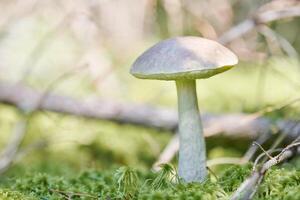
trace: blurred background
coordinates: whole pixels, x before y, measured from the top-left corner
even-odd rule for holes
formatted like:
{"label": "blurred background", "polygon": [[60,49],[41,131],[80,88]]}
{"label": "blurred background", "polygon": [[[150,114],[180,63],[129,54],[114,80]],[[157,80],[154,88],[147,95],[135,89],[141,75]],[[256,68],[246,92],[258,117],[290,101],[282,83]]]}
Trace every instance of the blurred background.
{"label": "blurred background", "polygon": [[[144,169],[149,169],[173,136],[171,129],[157,129],[126,123],[120,123],[81,116],[79,110],[75,116],[46,111],[36,112],[25,123],[24,134],[14,134],[19,122],[25,119],[22,112],[33,111],[39,105],[25,88],[41,93],[54,94],[84,102],[107,102],[113,110],[115,103],[121,103],[124,108],[134,105],[162,107],[166,109],[176,110],[176,91],[174,82],[143,80],[137,79],[129,74],[130,65],[145,49],[166,38],[182,35],[199,36],[219,41],[237,54],[240,60],[239,65],[225,73],[206,80],[197,80],[199,106],[202,113],[224,114],[229,113],[253,113],[271,105],[279,105],[300,97],[300,67],[299,62],[300,40],[300,2],[295,0],[172,0],[44,0],[0,0],[0,93],[9,95],[0,98],[0,146],[12,159],[5,168],[8,175],[22,174],[29,171],[59,174],[71,174],[87,168],[106,169],[116,165],[128,165]],[[216,137],[208,139],[208,158],[226,156],[241,156],[250,144],[251,139],[238,139]],[[299,105],[294,104],[270,117],[298,119]],[[57,101],[59,108],[65,107],[63,102]],[[133,109],[128,111],[134,116],[137,111]],[[89,110],[104,109],[92,106]],[[15,100],[6,100],[15,96]]]}

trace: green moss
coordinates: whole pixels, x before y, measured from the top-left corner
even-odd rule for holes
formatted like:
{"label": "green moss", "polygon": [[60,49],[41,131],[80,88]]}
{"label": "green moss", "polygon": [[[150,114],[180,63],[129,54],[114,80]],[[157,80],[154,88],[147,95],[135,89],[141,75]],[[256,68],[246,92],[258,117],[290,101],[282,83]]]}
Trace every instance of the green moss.
{"label": "green moss", "polygon": [[3,200],[35,200],[39,199],[30,195],[25,195],[20,192],[16,191],[9,190],[5,189],[0,189],[0,199]]}
{"label": "green moss", "polygon": [[[193,183],[186,184],[178,180],[173,167],[169,165],[164,165],[162,171],[156,173],[149,171],[145,171],[137,170],[127,167],[105,170],[93,170],[85,171],[79,174],[68,177],[60,176],[55,176],[44,173],[38,174],[34,173],[21,177],[13,177],[4,179],[0,184],[0,199],[30,199],[64,199],[68,196],[74,199],[123,199],[157,200],[173,199],[177,200],[190,199],[202,199],[209,200],[222,199],[227,200],[242,182],[251,172],[251,165],[239,166],[234,166],[229,168],[219,175],[218,180],[208,178],[203,184]],[[300,196],[300,182],[299,157],[290,163],[275,167],[269,170],[258,191],[255,199],[259,200],[276,199],[297,200]]]}
{"label": "green moss", "polygon": [[226,192],[232,192],[236,190],[239,186],[245,179],[245,177],[246,177],[250,175],[251,167],[250,165],[246,165],[242,167],[238,166],[235,166],[231,167],[226,170],[218,181],[221,186],[222,184],[222,186]]}
{"label": "green moss", "polygon": [[259,200],[264,199],[267,197],[270,199],[279,200],[285,200],[300,199],[300,171],[298,167],[298,169],[286,168],[281,168],[275,167],[274,169],[268,172],[264,180],[264,181],[260,187],[255,199]]}

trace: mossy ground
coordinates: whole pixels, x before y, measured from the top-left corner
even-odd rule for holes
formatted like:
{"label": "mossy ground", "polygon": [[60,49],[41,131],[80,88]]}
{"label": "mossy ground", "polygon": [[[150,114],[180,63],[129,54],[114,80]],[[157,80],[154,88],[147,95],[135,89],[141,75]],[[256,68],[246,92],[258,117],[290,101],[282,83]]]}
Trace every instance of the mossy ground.
{"label": "mossy ground", "polygon": [[[222,199],[229,199],[231,194],[251,172],[251,165],[239,166],[231,166],[221,173],[217,178],[212,176],[201,184],[194,183],[186,184],[169,179],[173,172],[171,167],[168,165],[161,171],[156,173],[148,171],[136,170],[126,167],[104,170],[92,170],[84,171],[77,175],[69,176],[54,176],[46,173],[28,174],[20,178],[16,177],[5,178],[1,182],[0,199],[7,200],[13,199],[18,200],[30,200],[41,199],[45,200],[64,199],[101,199],[105,200],[110,199],[143,199],[147,200],[184,199],[203,199],[207,200]],[[272,168],[267,174],[254,199],[259,200],[279,199],[294,200],[300,199],[300,159],[296,158],[290,162],[277,167]]]}

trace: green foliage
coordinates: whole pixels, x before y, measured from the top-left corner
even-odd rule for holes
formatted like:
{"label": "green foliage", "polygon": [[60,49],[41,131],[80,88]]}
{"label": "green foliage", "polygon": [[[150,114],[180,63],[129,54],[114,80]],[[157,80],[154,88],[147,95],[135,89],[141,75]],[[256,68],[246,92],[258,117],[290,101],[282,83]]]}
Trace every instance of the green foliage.
{"label": "green foliage", "polygon": [[139,179],[136,171],[128,167],[120,167],[116,172],[114,176],[116,180],[118,187],[118,194],[121,196],[118,196],[122,199],[130,199],[134,198],[135,194],[137,191],[138,187],[138,183]]}
{"label": "green foliage", "polygon": [[300,170],[293,169],[287,168],[280,168],[276,167],[276,168],[268,172],[266,177],[262,185],[260,186],[258,194],[255,199],[259,200],[264,199],[266,195],[267,196],[271,199],[278,200],[285,200],[300,199]]}
{"label": "green foliage", "polygon": [[[0,199],[7,200],[26,200],[45,199],[49,200],[60,199],[97,199],[101,200],[112,199],[121,200],[128,199],[151,200],[168,200],[197,199],[214,200],[216,199],[227,200],[233,192],[251,172],[251,165],[239,166],[234,166],[229,168],[219,175],[217,180],[207,179],[203,184],[195,183],[186,184],[179,180],[173,166],[166,163],[158,173],[147,171],[136,170],[129,167],[121,167],[117,169],[84,171],[78,175],[74,175],[70,177],[59,176],[55,176],[44,173],[37,174],[33,173],[19,178],[15,177],[7,178],[1,181]],[[267,174],[259,189],[255,199],[260,200],[274,199],[295,200],[300,198],[300,171],[299,169],[300,159],[298,158],[288,164],[272,168]]]}
{"label": "green foliage", "polygon": [[234,166],[227,169],[222,176],[218,181],[221,186],[222,184],[222,186],[226,192],[231,192],[235,191],[238,187],[250,173],[251,169],[251,165],[247,165],[243,167],[238,166]]}
{"label": "green foliage", "polygon": [[34,200],[38,199],[34,197],[30,197],[30,195],[28,195],[28,196],[21,193],[22,192],[15,191],[4,189],[0,189],[0,199],[3,200]]}
{"label": "green foliage", "polygon": [[173,166],[169,164],[162,164],[161,167],[160,171],[157,174],[157,175],[153,181],[151,185],[154,190],[160,189],[162,188],[173,187],[173,183],[179,182],[179,178],[177,173]]}

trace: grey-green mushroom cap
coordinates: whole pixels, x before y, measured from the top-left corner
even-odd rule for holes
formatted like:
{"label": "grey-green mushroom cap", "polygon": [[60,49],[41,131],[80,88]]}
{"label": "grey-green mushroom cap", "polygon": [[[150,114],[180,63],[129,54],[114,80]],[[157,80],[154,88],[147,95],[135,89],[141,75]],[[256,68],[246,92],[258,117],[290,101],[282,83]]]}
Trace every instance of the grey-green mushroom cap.
{"label": "grey-green mushroom cap", "polygon": [[145,79],[172,80],[185,79],[197,79],[208,78],[216,74],[226,71],[239,62],[236,55],[224,46],[214,41],[199,37],[185,36],[187,37],[179,37],[168,39],[158,43],[146,51],[140,56],[137,59],[132,66],[130,72],[135,77]]}

